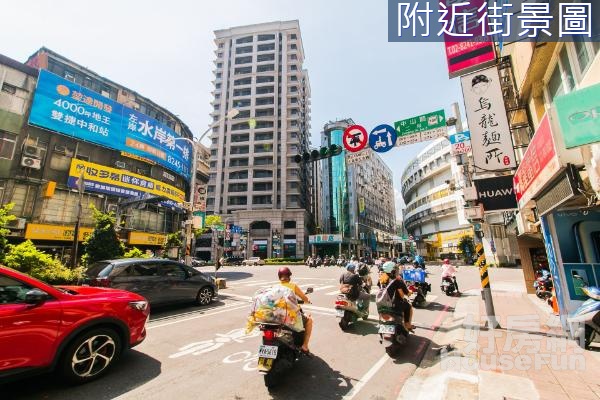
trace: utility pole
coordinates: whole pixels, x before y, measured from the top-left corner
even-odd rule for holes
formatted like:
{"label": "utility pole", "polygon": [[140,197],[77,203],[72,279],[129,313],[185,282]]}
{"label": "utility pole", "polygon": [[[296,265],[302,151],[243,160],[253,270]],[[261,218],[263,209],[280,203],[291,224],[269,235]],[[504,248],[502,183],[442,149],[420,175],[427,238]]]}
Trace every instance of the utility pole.
{"label": "utility pole", "polygon": [[82,203],[83,195],[85,187],[84,174],[82,171],[77,181],[78,193],[78,199],[77,210],[76,223],[74,229],[74,234],[70,261],[70,265],[71,269],[76,268],[77,262],[78,244],[78,240],[80,227],[80,223],[82,212]]}
{"label": "utility pole", "polygon": [[[474,239],[474,243],[478,257],[476,264],[479,268],[482,291],[482,298],[486,307],[487,323],[489,328],[499,328],[499,324],[496,318],[491,289],[489,276],[487,271],[488,267],[485,261],[485,256],[483,253],[483,244],[480,238],[475,231],[475,227],[473,225]],[[473,177],[471,176],[470,161],[468,154],[458,154],[456,157],[456,162],[462,169],[463,189],[472,190],[473,184]],[[454,124],[456,129],[456,133],[460,133],[464,131],[459,107],[458,103],[453,103],[452,107],[456,120]],[[465,200],[466,205],[473,206],[476,204],[471,200]]]}

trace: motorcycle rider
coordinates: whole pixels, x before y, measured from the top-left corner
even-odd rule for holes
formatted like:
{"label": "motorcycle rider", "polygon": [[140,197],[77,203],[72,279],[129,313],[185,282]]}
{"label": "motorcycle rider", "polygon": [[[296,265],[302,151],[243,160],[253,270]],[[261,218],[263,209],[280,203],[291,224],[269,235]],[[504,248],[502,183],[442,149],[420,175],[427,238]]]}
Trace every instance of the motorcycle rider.
{"label": "motorcycle rider", "polygon": [[[292,273],[288,267],[283,267],[278,270],[278,276],[280,285],[284,286],[292,290],[297,297],[303,300],[305,304],[310,304],[310,300],[302,290],[294,283],[290,281]],[[301,348],[302,352],[309,353],[308,344],[311,336],[313,325],[313,320],[310,314],[305,314],[302,310],[302,315],[305,332],[304,330],[304,334],[303,343]]]}
{"label": "motorcycle rider", "polygon": [[441,279],[442,277],[442,281],[444,281],[444,279],[454,282],[456,289],[457,294],[460,294],[457,281],[456,282],[455,275],[458,269],[451,264],[450,263],[449,259],[444,259],[443,261]]}
{"label": "motorcycle rider", "polygon": [[339,280],[340,284],[344,284],[351,285],[350,292],[346,294],[349,300],[353,301],[358,300],[362,306],[361,308],[362,310],[365,304],[368,311],[370,295],[363,290],[363,281],[361,277],[355,273],[356,266],[352,263],[348,263],[346,267],[347,271],[342,274]]}
{"label": "motorcycle rider", "polygon": [[413,309],[408,300],[408,296],[410,295],[408,288],[402,278],[398,275],[398,271],[395,262],[389,261],[383,264],[378,285],[381,289],[386,289],[391,298],[393,298],[393,308],[399,313],[403,313],[405,328],[409,331],[413,331],[416,326],[412,325]]}
{"label": "motorcycle rider", "polygon": [[424,258],[420,255],[416,255],[414,260],[414,264],[415,268],[424,268],[425,266],[425,262]]}

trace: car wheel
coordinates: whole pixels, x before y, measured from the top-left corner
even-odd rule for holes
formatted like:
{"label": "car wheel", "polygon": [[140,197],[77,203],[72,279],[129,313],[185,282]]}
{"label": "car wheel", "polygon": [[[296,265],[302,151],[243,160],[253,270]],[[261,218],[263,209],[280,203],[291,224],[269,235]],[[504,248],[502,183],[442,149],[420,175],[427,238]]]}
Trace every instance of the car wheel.
{"label": "car wheel", "polygon": [[105,373],[119,356],[121,351],[121,338],[115,330],[108,328],[95,328],[79,336],[69,344],[64,353],[59,365],[60,371],[64,378],[73,383],[81,384],[96,379]]}
{"label": "car wheel", "polygon": [[207,286],[200,289],[196,297],[196,303],[201,306],[209,305],[212,301],[214,292],[212,288],[211,288]]}

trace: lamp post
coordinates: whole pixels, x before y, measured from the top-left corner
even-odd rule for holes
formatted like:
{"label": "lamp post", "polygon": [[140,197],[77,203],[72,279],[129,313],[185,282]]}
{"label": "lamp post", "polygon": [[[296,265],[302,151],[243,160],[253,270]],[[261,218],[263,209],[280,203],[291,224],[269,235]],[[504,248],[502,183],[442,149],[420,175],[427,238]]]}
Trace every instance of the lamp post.
{"label": "lamp post", "polygon": [[176,138],[176,140],[187,140],[191,145],[193,150],[192,171],[190,181],[190,187],[188,200],[189,206],[187,211],[188,217],[185,226],[185,262],[190,267],[192,258],[191,256],[193,235],[192,232],[192,227],[194,203],[194,197],[196,188],[197,161],[198,157],[196,146],[196,143],[200,143],[204,138],[213,128],[215,126],[226,120],[234,119],[239,113],[238,109],[233,108],[222,118],[210,125],[208,129],[200,136],[196,142],[190,138],[180,137]]}
{"label": "lamp post", "polygon": [[83,195],[85,187],[84,175],[82,171],[77,181],[78,195],[78,201],[77,208],[76,223],[74,229],[74,236],[73,240],[71,253],[70,264],[71,269],[74,269],[77,265],[78,241],[82,211],[82,203]]}

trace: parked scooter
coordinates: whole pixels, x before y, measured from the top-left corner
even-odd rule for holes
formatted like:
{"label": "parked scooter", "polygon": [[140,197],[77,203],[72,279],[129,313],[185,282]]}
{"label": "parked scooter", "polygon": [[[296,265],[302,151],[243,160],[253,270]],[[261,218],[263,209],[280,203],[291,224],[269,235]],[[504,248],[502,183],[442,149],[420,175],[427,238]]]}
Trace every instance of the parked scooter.
{"label": "parked scooter", "polygon": [[553,285],[551,275],[548,270],[542,270],[536,274],[536,281],[534,281],[533,285],[536,291],[537,297],[541,299],[546,300],[552,297],[552,293]]}
{"label": "parked scooter", "polygon": [[369,301],[352,300],[348,298],[346,294],[341,294],[337,296],[335,303],[336,316],[339,320],[339,326],[344,331],[348,329],[350,325],[356,323],[361,318],[365,321],[369,315]]}
{"label": "parked scooter", "polygon": [[596,287],[581,287],[582,291],[589,297],[572,315],[568,320],[572,323],[577,323],[578,327],[574,336],[578,339],[578,343],[587,350],[593,342],[600,342],[600,288]]}
{"label": "parked scooter", "polygon": [[[258,353],[258,371],[264,375],[265,386],[271,388],[277,384],[283,372],[292,367],[295,362],[305,354],[300,350],[304,339],[304,332],[297,332],[282,324],[275,324],[261,323],[260,328],[263,334],[262,341]],[[313,288],[307,288],[306,293],[309,294],[313,292]],[[303,303],[300,299],[298,303]]]}

